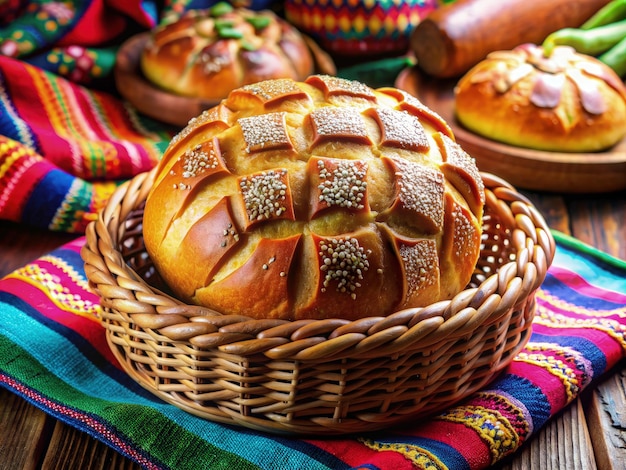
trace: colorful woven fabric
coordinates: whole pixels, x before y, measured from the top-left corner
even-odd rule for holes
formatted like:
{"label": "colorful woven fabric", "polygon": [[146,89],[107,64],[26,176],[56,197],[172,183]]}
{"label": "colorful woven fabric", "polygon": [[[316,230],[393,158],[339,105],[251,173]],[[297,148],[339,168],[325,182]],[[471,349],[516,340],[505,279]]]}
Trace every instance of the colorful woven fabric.
{"label": "colorful woven fabric", "polygon": [[[626,264],[557,234],[557,256],[538,295],[538,308],[531,342],[494,382],[459,405],[425,422],[357,437],[307,440],[266,434],[205,421],[159,400],[126,376],[107,346],[104,329],[98,321],[98,299],[88,288],[79,251],[85,239],[80,238],[0,279],[0,383],[51,415],[96,437],[147,468],[164,469],[398,469],[421,468],[482,469],[516,451],[551,418],[626,355]],[[160,2],[147,0],[37,1],[0,1],[0,218],[38,227],[81,234],[120,182],[153,167],[176,130],[144,117],[115,94],[111,75],[114,54],[123,38],[192,7],[211,5],[215,1],[175,0]],[[339,71],[349,78],[357,77],[375,86],[388,85],[386,73],[404,65],[395,60],[387,64]],[[268,6],[272,1],[241,1],[252,7]]]}
{"label": "colorful woven fabric", "polygon": [[[117,49],[132,34],[150,29],[167,15],[171,18],[188,9],[214,5],[217,0],[171,0],[164,2],[145,0],[102,0],[57,2],[42,0],[14,2],[0,2],[0,218],[56,231],[82,233],[104,204],[117,184],[153,167],[177,130],[144,117],[116,94],[112,73]],[[268,7],[272,0],[240,0],[242,4],[255,8]]]}
{"label": "colorful woven fabric", "polygon": [[171,138],[165,127],[140,116],[132,108],[123,106],[118,99],[107,93],[88,89],[21,61],[0,56],[0,218],[58,231],[82,233],[88,223],[103,206],[117,183],[153,167]]}
{"label": "colorful woven fabric", "polygon": [[0,218],[57,231],[81,233],[107,200],[117,183],[149,169],[157,162],[173,133],[164,126],[144,118],[109,92],[87,87],[99,79],[112,82],[111,74],[116,48],[112,46],[102,49],[95,46],[125,39],[130,24],[139,24],[148,29],[156,20],[132,2],[111,2],[106,7],[99,1],[64,3],[37,1],[4,5],[3,18],[9,20],[0,25]]}
{"label": "colorful woven fabric", "polygon": [[603,254],[557,232],[556,258],[538,294],[538,307],[530,342],[496,380],[455,407],[421,423],[356,437],[308,440],[284,437],[218,424],[198,418],[156,398],[123,373],[106,344],[104,328],[97,321],[98,299],[88,289],[79,253],[82,237],[0,279],[0,383],[53,416],[96,437],[147,468],[160,469],[366,469],[484,469],[517,450],[551,418],[626,355],[626,263]]}

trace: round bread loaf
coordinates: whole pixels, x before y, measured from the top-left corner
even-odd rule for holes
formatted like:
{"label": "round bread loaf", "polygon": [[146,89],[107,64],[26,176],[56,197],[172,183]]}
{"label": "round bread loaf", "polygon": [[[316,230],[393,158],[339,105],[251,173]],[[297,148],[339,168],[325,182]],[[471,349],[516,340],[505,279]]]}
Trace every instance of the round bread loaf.
{"label": "round bread loaf", "polygon": [[455,88],[455,114],[461,125],[479,135],[514,146],[547,151],[568,152],[592,152],[606,149],[616,144],[626,135],[626,87],[613,70],[595,58],[581,54],[566,46],[557,46],[549,57],[544,56],[543,48],[532,44],[525,44],[508,51],[498,51],[490,54],[461,78]]}
{"label": "round bread loaf", "polygon": [[195,118],[170,143],[158,167],[155,182],[146,200],[143,227],[146,248],[157,270],[179,299],[230,314],[241,314],[259,318],[303,319],[342,318],[352,320],[363,317],[386,315],[408,307],[423,306],[449,298],[465,288],[473,273],[480,251],[484,197],[483,183],[474,160],[458,146],[446,122],[414,97],[395,88],[372,89],[362,83],[325,75],[312,75],[303,82],[284,79],[266,81],[236,89],[218,105]]}
{"label": "round bread loaf", "polygon": [[269,79],[281,78],[304,79],[315,71],[312,54],[303,37],[294,27],[269,10],[255,11],[243,8],[234,8],[226,3],[219,3],[207,10],[190,10],[175,21],[154,28],[142,52],[140,63],[142,72],[149,81],[161,88],[177,95],[217,100],[225,98],[230,91],[243,85]]}

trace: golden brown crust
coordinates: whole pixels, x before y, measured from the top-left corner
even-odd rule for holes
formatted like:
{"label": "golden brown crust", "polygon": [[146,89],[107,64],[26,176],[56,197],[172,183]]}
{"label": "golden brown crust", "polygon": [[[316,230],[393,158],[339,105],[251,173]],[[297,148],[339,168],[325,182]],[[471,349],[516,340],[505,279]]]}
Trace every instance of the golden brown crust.
{"label": "golden brown crust", "polygon": [[357,318],[389,314],[400,309],[425,305],[454,295],[468,284],[479,254],[484,192],[475,161],[460,148],[437,116],[428,112],[412,96],[389,89],[374,90],[360,83],[329,76],[311,76],[304,82],[282,79],[261,82],[234,90],[221,104],[191,121],[171,142],[160,163],[156,181],[147,199],[144,217],[144,237],[147,250],[164,279],[179,298],[231,314],[238,313],[260,318]]}
{"label": "golden brown crust", "polygon": [[567,152],[592,152],[606,149],[616,144],[626,135],[626,89],[623,83],[611,69],[593,57],[579,54],[569,47],[557,46],[550,58],[543,57],[543,50],[537,46],[527,44],[508,51],[494,52],[463,76],[455,88],[455,115],[463,126],[479,135],[515,146],[548,151]]}
{"label": "golden brown crust", "polygon": [[292,26],[269,10],[254,11],[243,8],[230,9],[221,13],[214,8],[205,10],[190,10],[173,22],[161,25],[154,30],[142,53],[140,64],[142,72],[149,81],[166,90],[179,95],[217,100],[225,98],[230,91],[241,86],[263,80],[281,78],[303,79],[313,72],[314,64],[312,55],[301,34]]}

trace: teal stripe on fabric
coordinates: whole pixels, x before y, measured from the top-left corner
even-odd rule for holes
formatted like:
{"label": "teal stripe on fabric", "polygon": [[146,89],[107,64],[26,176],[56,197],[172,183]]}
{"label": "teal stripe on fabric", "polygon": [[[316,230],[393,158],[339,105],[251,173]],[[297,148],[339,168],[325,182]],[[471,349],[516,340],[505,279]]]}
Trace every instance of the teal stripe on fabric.
{"label": "teal stripe on fabric", "polygon": [[[87,396],[97,402],[101,400],[115,406],[95,411],[120,429],[127,429],[129,417],[141,417],[141,426],[137,427],[136,432],[144,432],[148,429],[159,429],[162,438],[167,438],[174,443],[184,438],[185,430],[202,439],[205,446],[210,442],[218,448],[233,454],[245,455],[251,463],[259,467],[272,470],[276,469],[275,455],[287,456],[291,468],[301,468],[327,470],[331,468],[305,454],[297,452],[293,447],[286,447],[261,433],[252,437],[248,433],[199,418],[164,402],[159,404],[147,400],[92,366],[91,362],[65,337],[43,325],[21,310],[6,304],[0,304],[0,333],[29,352],[43,367],[61,376],[68,385],[79,390],[83,397]],[[150,453],[164,447],[162,442],[150,442],[144,435],[141,440],[152,447]],[[13,375],[19,376],[19,371],[13,371],[0,359],[0,364]],[[51,397],[55,395],[55,386],[45,390]],[[62,364],[58,357],[66,358]],[[70,401],[69,405],[81,407]],[[147,415],[151,419],[143,421]],[[63,370],[58,369],[63,363]],[[208,454],[211,449],[205,449]],[[118,398],[113,402],[112,397]]]}
{"label": "teal stripe on fabric", "polygon": [[[568,270],[573,271],[577,273],[591,284],[596,280],[601,280],[601,288],[618,292],[626,292],[626,277],[624,276],[626,269],[626,262],[602,252],[560,232],[552,231],[557,243],[557,247],[553,264],[557,266],[566,266]],[[581,252],[589,256],[581,256]]]}
{"label": "teal stripe on fabric", "polygon": [[[149,452],[152,460],[159,465],[182,470],[190,470],[202,468],[228,470],[233,468],[251,470],[258,470],[259,467],[243,459],[209,445],[193,434],[181,428],[176,429],[173,422],[164,420],[157,410],[137,405],[120,406],[117,402],[94,398],[83,393],[48,371],[23,349],[7,340],[0,342],[0,354],[11,366],[11,375],[28,387],[35,390],[47,390],[46,398],[62,405],[57,417],[69,422],[68,413],[63,413],[63,407],[81,411],[70,416],[75,420],[71,424],[96,437],[101,438],[101,432],[94,432],[93,422],[91,428],[87,422],[98,416],[97,421],[108,423],[108,427],[116,430],[115,435],[120,436],[120,429],[124,429],[125,441],[129,444],[133,442],[150,443],[145,447]],[[79,419],[81,413],[85,419]],[[213,459],[207,461],[207,455]],[[150,437],[145,436],[149,431]]]}
{"label": "teal stripe on fabric", "polygon": [[603,262],[616,268],[626,270],[626,260],[622,260],[585,243],[571,236],[555,230],[551,231],[557,243],[558,244],[563,245],[569,248],[573,252],[580,252],[588,254]]}

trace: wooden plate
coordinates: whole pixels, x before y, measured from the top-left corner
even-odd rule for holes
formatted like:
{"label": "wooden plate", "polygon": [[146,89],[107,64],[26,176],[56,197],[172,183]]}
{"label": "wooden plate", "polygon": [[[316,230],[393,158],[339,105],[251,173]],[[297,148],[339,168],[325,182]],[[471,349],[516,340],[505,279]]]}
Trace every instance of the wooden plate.
{"label": "wooden plate", "polygon": [[402,71],[396,79],[396,87],[412,94],[447,121],[454,133],[457,141],[468,153],[474,157],[480,170],[498,175],[517,187],[526,189],[570,193],[595,193],[616,191],[626,189],[626,138],[608,151],[593,153],[564,153],[540,151],[511,146],[481,137],[463,128],[454,117],[454,98],[453,91],[456,81],[439,79],[428,77],[414,65]]}
{"label": "wooden plate", "polygon": [[[140,69],[140,57],[143,49],[149,38],[149,32],[144,32],[130,38],[122,44],[117,54],[114,76],[115,82],[119,93],[142,113],[160,121],[180,127],[186,126],[191,118],[198,116],[203,111],[217,105],[220,100],[212,100],[176,95],[163,90],[149,82],[143,75]],[[313,55],[317,72],[332,75],[336,75],[336,70],[333,60],[309,38],[304,37]]]}

